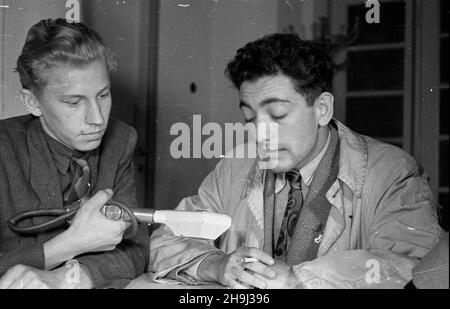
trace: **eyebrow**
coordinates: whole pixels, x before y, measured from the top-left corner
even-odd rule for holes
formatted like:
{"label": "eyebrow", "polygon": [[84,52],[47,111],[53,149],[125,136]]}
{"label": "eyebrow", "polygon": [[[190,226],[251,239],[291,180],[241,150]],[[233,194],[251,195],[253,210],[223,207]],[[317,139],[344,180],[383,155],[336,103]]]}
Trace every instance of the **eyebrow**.
{"label": "eyebrow", "polygon": [[98,92],[98,94],[102,93],[103,92],[106,90],[110,90],[111,89],[111,85],[109,84],[107,85]]}
{"label": "eyebrow", "polygon": [[[259,103],[260,108],[261,107],[274,103],[280,103],[278,102],[286,103],[290,103],[292,102],[286,99],[274,98],[268,98]],[[244,101],[241,100],[240,103],[240,108],[245,106],[246,107],[251,108],[251,106]]]}
{"label": "eyebrow", "polygon": [[[61,95],[60,98],[61,99],[80,98],[86,97],[84,95],[74,94],[73,95],[69,94],[70,95]],[[110,90],[112,85],[108,84],[100,90],[97,94],[97,95],[105,91],[106,90]]]}

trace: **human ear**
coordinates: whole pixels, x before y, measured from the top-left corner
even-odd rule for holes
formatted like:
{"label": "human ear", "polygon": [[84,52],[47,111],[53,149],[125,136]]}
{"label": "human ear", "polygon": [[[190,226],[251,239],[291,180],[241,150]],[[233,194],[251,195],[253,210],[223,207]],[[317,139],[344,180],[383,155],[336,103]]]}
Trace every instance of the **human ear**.
{"label": "human ear", "polygon": [[327,126],[331,119],[332,119],[334,110],[334,97],[331,93],[327,92],[323,92],[316,100],[314,104],[314,106],[316,113],[316,119],[319,126]]}
{"label": "human ear", "polygon": [[27,89],[21,89],[19,93],[20,98],[23,103],[28,111],[32,114],[37,117],[41,116],[42,114],[40,107],[39,101],[33,92]]}

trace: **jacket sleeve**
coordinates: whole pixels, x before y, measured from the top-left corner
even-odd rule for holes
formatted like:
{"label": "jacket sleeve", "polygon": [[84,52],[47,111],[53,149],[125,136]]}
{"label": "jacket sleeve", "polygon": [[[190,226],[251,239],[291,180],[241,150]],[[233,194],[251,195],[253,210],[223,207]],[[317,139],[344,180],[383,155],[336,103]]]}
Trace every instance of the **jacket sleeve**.
{"label": "jacket sleeve", "polygon": [[42,243],[38,243],[31,247],[20,247],[12,251],[4,252],[0,252],[0,278],[12,267],[19,264],[26,265],[39,269],[44,269],[45,265],[45,260],[43,244]]}
{"label": "jacket sleeve", "polygon": [[415,287],[422,289],[449,289],[449,234],[446,232],[435,247],[429,252],[413,270],[413,283]]}
{"label": "jacket sleeve", "polygon": [[438,223],[436,211],[436,205],[429,187],[427,177],[422,170],[412,158],[399,152],[397,154],[375,162],[370,163],[374,165],[367,174],[361,202],[362,212],[362,220],[361,233],[364,237],[365,244],[361,250],[342,251],[320,257],[313,261],[294,266],[294,270],[301,283],[306,287],[355,288],[402,288],[412,277],[412,269],[419,260],[431,250],[438,241],[442,231]]}
{"label": "jacket sleeve", "polygon": [[[86,254],[76,258],[87,269],[95,287],[100,288],[108,287],[123,288],[132,280],[144,272],[148,260],[149,240],[147,227],[143,225],[139,227],[138,234],[132,239],[125,239],[113,250],[95,254]],[[137,206],[135,194],[134,171],[132,158],[137,139],[136,133],[133,129],[131,135],[128,139],[128,144],[124,155],[120,162],[116,176],[113,199],[132,208]]]}
{"label": "jacket sleeve", "polygon": [[[214,253],[225,254],[214,246],[214,242],[208,240],[192,239],[174,236],[170,229],[163,225],[152,233],[150,240],[150,260],[148,270],[154,273],[154,279],[161,281],[161,278],[183,282],[187,284],[198,284],[200,279],[196,275],[196,270],[200,262],[208,255]],[[198,191],[198,195],[193,196],[183,199],[176,208],[177,210],[198,211],[205,211],[219,213],[224,213],[217,183],[217,166],[203,181]]]}
{"label": "jacket sleeve", "polygon": [[[0,150],[0,233],[0,277],[2,277],[10,268],[19,264],[26,265],[39,269],[44,269],[45,265],[45,257],[43,243],[39,241],[31,243],[25,243],[18,237],[14,234],[10,232],[7,226],[7,221],[12,214],[11,210],[15,205],[11,202],[10,197],[13,194],[19,194],[17,191],[21,189],[22,185],[17,185],[12,188],[9,187],[8,173],[11,173],[6,167],[7,164],[15,165],[10,163],[9,157],[16,156],[9,145],[10,141],[9,139],[4,140],[0,133],[0,142],[2,147]],[[6,155],[2,152],[6,150]]]}

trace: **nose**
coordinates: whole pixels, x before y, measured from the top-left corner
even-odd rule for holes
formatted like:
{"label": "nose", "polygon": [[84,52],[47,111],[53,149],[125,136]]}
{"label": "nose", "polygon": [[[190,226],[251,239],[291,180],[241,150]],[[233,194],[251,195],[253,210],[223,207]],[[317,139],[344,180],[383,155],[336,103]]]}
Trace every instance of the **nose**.
{"label": "nose", "polygon": [[268,121],[259,121],[256,123],[257,129],[258,156],[262,159],[259,163],[259,169],[273,169],[277,166],[278,158],[278,151],[279,147],[278,138],[278,124],[274,122]]}
{"label": "nose", "polygon": [[267,141],[269,140],[269,136],[267,131],[268,125],[266,122],[258,121],[256,124],[256,129],[257,141],[258,143],[262,143]]}
{"label": "nose", "polygon": [[105,120],[103,114],[102,115],[102,110],[99,103],[95,100],[91,100],[90,105],[89,103],[89,108],[87,111],[86,120],[87,124],[100,126],[100,125],[104,124]]}
{"label": "nose", "polygon": [[274,122],[267,122],[259,121],[256,123],[257,141],[259,143],[264,143],[269,144],[273,146],[278,144],[278,124]]}

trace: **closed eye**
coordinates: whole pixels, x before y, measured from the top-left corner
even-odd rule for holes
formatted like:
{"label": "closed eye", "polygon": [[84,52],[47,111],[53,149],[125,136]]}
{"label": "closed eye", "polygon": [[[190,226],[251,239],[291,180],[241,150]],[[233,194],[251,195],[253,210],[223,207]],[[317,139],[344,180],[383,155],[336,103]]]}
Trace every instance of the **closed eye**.
{"label": "closed eye", "polygon": [[281,120],[287,116],[287,114],[282,115],[278,116],[273,115],[271,116],[273,120]]}
{"label": "closed eye", "polygon": [[284,102],[278,102],[271,104],[268,110],[268,112],[273,120],[281,120],[287,116],[289,111],[288,104]]}
{"label": "closed eye", "polygon": [[108,92],[110,91],[106,92],[100,95],[100,98],[104,99],[109,97],[110,96],[110,92]]}
{"label": "closed eye", "polygon": [[82,101],[79,99],[75,99],[77,100],[66,100],[62,102],[70,106],[76,106]]}

